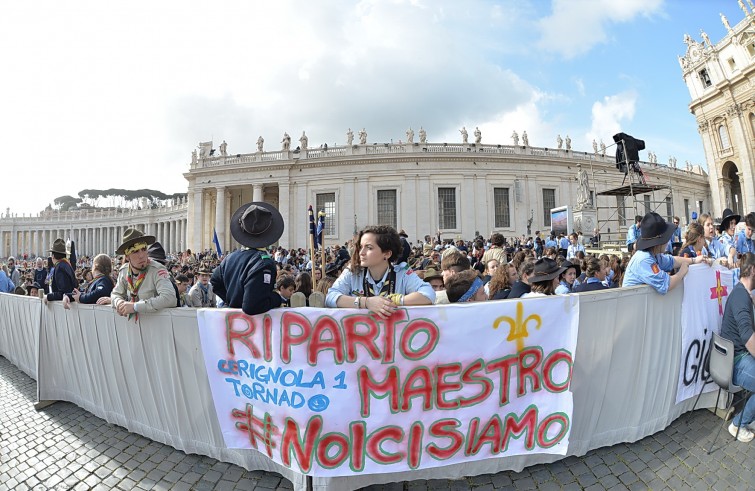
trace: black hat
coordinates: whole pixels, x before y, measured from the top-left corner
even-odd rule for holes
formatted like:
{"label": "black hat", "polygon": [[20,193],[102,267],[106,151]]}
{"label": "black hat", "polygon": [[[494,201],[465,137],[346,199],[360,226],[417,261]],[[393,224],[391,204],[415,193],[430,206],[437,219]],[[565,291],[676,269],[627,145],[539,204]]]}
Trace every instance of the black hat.
{"label": "black hat", "polygon": [[57,238],[59,239],[55,239],[53,243],[49,252],[57,253],[67,255],[68,253],[65,241],[61,238]]}
{"label": "black hat", "polygon": [[559,267],[555,260],[548,258],[540,258],[535,263],[533,274],[528,279],[529,283],[534,283],[552,281],[568,268],[563,267]]}
{"label": "black hat", "polygon": [[231,234],[236,241],[245,246],[252,248],[266,247],[276,242],[282,235],[284,228],[283,218],[278,210],[267,202],[250,202],[242,206],[234,212],[230,222]]}
{"label": "black hat", "polygon": [[153,244],[157,239],[153,236],[143,234],[140,230],[133,228],[127,228],[123,236],[123,241],[116,251],[116,255],[124,254],[126,249],[139,242],[143,242],[149,245]]}
{"label": "black hat", "polygon": [[33,284],[29,287],[30,289],[33,288],[39,290],[43,289],[41,285],[37,282],[36,281],[32,283]]}
{"label": "black hat", "polygon": [[161,243],[157,241],[150,245],[147,251],[148,257],[164,265],[168,262],[165,251]]}
{"label": "black hat", "polygon": [[574,268],[576,272],[578,278],[581,274],[581,268],[578,262],[574,262],[574,263],[568,260],[561,262],[561,267],[565,268],[564,271],[568,270],[570,268]]}
{"label": "black hat", "polygon": [[641,237],[636,241],[636,250],[645,250],[657,245],[667,243],[677,228],[674,224],[666,222],[660,215],[654,212],[650,212],[644,216],[640,224]]}
{"label": "black hat", "polygon": [[728,222],[733,219],[738,223],[741,221],[741,215],[735,214],[731,209],[727,208],[723,211],[722,219],[718,228],[719,232],[723,232],[728,229]]}

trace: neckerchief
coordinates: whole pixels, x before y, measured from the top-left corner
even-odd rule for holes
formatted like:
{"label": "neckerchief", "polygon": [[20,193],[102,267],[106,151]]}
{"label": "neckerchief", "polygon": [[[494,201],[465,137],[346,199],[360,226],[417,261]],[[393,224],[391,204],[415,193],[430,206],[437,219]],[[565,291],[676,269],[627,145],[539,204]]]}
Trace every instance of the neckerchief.
{"label": "neckerchief", "polygon": [[375,287],[380,284],[383,284],[377,293],[374,291],[373,284],[366,279],[369,274],[369,270],[365,268],[363,280],[363,288],[366,297],[377,296],[386,296],[395,293],[396,275],[394,268],[390,265],[388,270],[384,276],[381,282],[374,285]]}
{"label": "neckerchief", "polygon": [[[126,277],[127,284],[127,288],[129,296],[130,301],[135,303],[139,301],[138,291],[144,280],[146,275],[146,269],[138,273],[135,279],[134,274],[132,269],[131,264],[129,264],[127,278]],[[138,320],[138,313],[132,313],[134,314],[129,314],[128,318],[130,321],[133,316],[136,322]]]}
{"label": "neckerchief", "polygon": [[207,306],[208,302],[208,288],[205,286],[200,282],[199,285],[198,285],[202,295],[202,307],[203,307]]}

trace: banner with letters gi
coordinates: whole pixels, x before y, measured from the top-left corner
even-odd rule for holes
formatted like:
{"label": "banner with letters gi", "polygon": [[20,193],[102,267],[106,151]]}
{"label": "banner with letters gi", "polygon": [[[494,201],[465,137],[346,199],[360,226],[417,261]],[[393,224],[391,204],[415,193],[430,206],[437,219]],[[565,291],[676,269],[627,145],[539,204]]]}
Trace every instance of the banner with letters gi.
{"label": "banner with letters gi", "polygon": [[536,453],[565,455],[568,446],[573,408],[570,387],[579,320],[579,296],[574,295],[491,302],[403,308],[384,321],[360,309],[277,309],[252,318],[235,309],[199,309],[198,316],[201,344],[217,414],[227,448],[254,449],[299,472],[317,476],[343,476],[358,473],[383,473],[441,466],[464,461]]}
{"label": "banner with letters gi", "polygon": [[[682,353],[676,401],[678,403],[695,396],[700,392],[705,380],[709,378],[707,364],[710,354],[711,332],[719,334],[727,298],[733,287],[733,272],[721,266],[712,267],[702,264],[690,266],[687,274],[684,279],[684,292],[681,316],[682,338]],[[712,381],[705,386],[706,393],[718,388]]]}

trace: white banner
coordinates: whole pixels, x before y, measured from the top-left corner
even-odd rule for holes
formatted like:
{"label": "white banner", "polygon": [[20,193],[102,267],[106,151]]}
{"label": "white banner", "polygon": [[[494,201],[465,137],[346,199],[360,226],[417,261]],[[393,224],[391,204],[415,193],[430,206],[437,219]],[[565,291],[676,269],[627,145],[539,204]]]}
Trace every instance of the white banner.
{"label": "white banner", "polygon": [[[703,386],[704,380],[708,378],[707,364],[710,354],[711,332],[719,333],[727,298],[733,287],[733,272],[717,265],[714,269],[706,265],[692,265],[684,279],[684,293],[681,316],[682,336],[682,352],[676,404],[698,394]],[[710,382],[705,388],[706,392],[714,390],[717,386]]]}
{"label": "white banner", "polygon": [[277,309],[252,318],[235,309],[200,309],[198,315],[201,344],[219,423],[228,448],[256,449],[281,464],[308,475],[331,476],[394,472],[511,455],[544,453],[566,455],[573,409],[570,385],[579,321],[579,296],[573,295],[468,304],[399,309],[387,322],[353,309]]}

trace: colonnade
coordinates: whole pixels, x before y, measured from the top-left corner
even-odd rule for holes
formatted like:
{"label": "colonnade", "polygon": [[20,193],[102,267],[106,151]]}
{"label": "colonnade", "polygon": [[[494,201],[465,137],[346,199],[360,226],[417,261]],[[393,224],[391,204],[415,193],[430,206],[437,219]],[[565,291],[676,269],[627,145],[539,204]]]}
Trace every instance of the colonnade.
{"label": "colonnade", "polygon": [[161,219],[145,223],[130,223],[121,225],[107,224],[83,224],[78,221],[45,223],[38,217],[17,218],[0,220],[0,259],[12,255],[21,256],[26,255],[46,256],[54,240],[58,238],[75,241],[77,256],[91,256],[101,253],[113,254],[122,241],[126,228],[136,228],[149,235],[154,235],[168,253],[186,250],[186,238],[187,222],[186,217]]}

